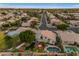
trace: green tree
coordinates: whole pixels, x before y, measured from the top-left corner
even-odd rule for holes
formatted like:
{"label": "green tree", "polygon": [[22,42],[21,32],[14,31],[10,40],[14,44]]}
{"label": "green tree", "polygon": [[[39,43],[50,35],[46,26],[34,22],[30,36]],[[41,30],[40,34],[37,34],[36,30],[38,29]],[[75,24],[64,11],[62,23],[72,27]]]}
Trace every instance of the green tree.
{"label": "green tree", "polygon": [[25,31],[20,33],[19,35],[21,42],[31,43],[30,44],[35,40],[35,35],[32,31],[28,30]]}
{"label": "green tree", "polygon": [[67,30],[68,27],[70,27],[66,24],[59,24],[58,26],[57,24],[57,29],[63,30]]}
{"label": "green tree", "polygon": [[23,17],[22,16],[21,21],[27,22],[26,21],[30,19],[30,17]]}
{"label": "green tree", "polygon": [[35,25],[36,27],[37,23],[36,21],[31,21],[31,26],[32,28],[36,28]]}
{"label": "green tree", "polygon": [[18,36],[16,35],[17,36],[13,36],[12,39],[12,47],[15,48],[16,47],[19,42],[20,44],[20,40]]}
{"label": "green tree", "polygon": [[56,37],[56,41],[55,45],[60,45],[62,42],[58,35],[58,33]]}
{"label": "green tree", "polygon": [[6,48],[15,48],[20,41],[18,36],[12,36],[14,37],[6,36],[5,39]]}
{"label": "green tree", "polygon": [[32,17],[35,17],[40,18],[40,14],[39,16],[40,13],[37,11],[35,11],[31,10],[33,11],[27,11],[27,14]]}
{"label": "green tree", "polygon": [[9,36],[5,36],[5,40],[6,48],[11,48],[12,47],[12,43],[11,39],[13,39]]}
{"label": "green tree", "polygon": [[61,52],[65,52],[64,51],[61,38],[58,36],[58,33],[56,37],[56,41],[55,46],[56,44],[59,48],[60,46]]}

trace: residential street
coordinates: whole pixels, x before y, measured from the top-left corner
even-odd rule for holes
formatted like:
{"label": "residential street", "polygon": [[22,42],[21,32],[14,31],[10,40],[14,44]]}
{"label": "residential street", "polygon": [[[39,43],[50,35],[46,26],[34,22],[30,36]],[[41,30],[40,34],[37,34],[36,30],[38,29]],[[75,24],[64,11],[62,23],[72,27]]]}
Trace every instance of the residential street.
{"label": "residential street", "polygon": [[47,29],[47,17],[45,12],[43,12],[42,16],[41,14],[41,19],[39,28],[40,30],[44,30]]}

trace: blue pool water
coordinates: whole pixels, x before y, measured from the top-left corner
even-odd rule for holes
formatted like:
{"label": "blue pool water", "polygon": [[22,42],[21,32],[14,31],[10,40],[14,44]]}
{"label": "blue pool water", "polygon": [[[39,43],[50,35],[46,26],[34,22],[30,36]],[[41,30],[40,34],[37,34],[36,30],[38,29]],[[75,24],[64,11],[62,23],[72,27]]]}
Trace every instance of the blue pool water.
{"label": "blue pool water", "polygon": [[65,47],[66,52],[70,52],[69,53],[78,51],[77,48],[73,47]]}
{"label": "blue pool water", "polygon": [[60,49],[56,47],[48,47],[47,50],[50,51],[56,51],[56,52],[60,51]]}

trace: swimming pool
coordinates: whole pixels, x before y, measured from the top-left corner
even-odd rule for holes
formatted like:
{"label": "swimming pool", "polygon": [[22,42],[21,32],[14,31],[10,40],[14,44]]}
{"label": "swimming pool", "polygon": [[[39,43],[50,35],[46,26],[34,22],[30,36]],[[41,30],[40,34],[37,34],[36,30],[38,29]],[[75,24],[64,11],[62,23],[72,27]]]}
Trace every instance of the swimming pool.
{"label": "swimming pool", "polygon": [[72,46],[65,46],[65,50],[64,48],[65,52],[70,53],[72,53],[73,51],[73,53],[78,51],[78,49],[76,47]]}
{"label": "swimming pool", "polygon": [[61,50],[57,47],[52,47],[54,46],[50,47],[47,47],[47,51],[52,52],[59,52]]}

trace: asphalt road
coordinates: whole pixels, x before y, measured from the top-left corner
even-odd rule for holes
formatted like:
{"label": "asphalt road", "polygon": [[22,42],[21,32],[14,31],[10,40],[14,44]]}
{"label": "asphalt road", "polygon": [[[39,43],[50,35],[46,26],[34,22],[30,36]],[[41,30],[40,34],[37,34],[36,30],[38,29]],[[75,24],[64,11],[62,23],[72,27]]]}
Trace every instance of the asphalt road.
{"label": "asphalt road", "polygon": [[39,29],[41,30],[45,30],[56,31],[57,29],[52,27],[48,27],[47,25],[48,23],[47,19],[47,15],[46,12],[43,12],[41,16],[41,19]]}
{"label": "asphalt road", "polygon": [[47,29],[47,17],[45,13],[43,12],[42,16],[41,14],[41,19],[39,29],[43,30]]}

